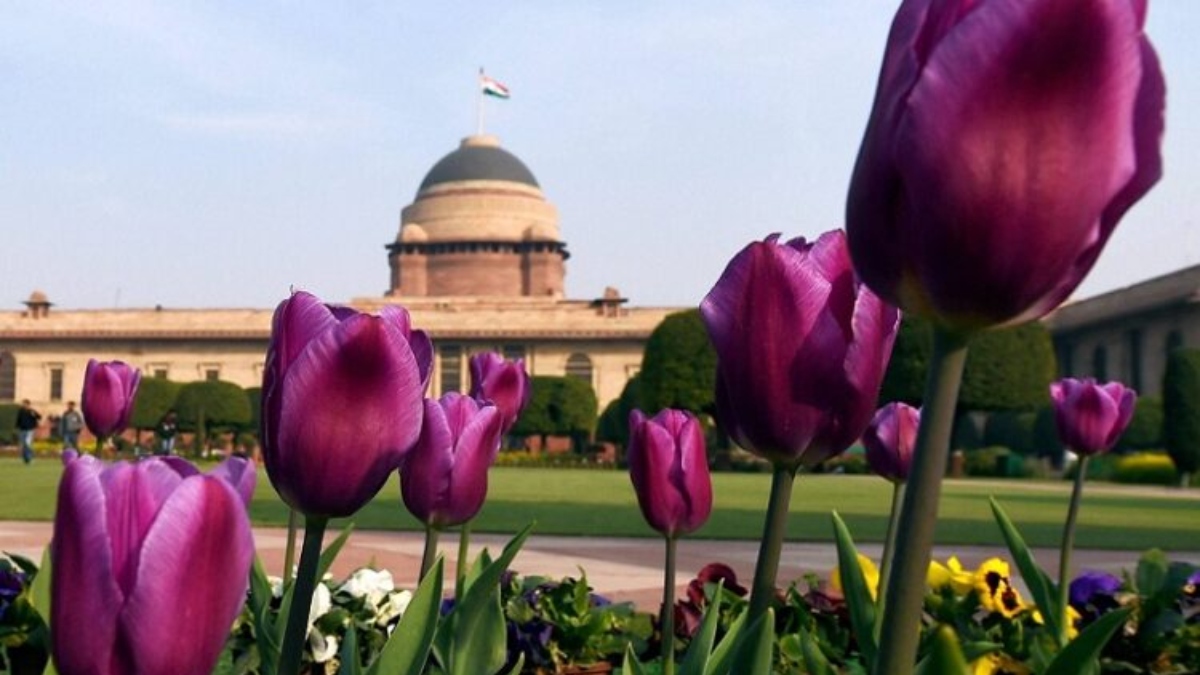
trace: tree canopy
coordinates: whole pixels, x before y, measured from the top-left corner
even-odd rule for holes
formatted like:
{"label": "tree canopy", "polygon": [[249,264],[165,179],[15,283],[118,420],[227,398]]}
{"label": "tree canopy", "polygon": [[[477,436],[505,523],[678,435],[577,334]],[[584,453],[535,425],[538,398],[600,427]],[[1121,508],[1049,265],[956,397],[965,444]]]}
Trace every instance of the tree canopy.
{"label": "tree canopy", "polygon": [[252,419],[250,403],[246,393],[240,386],[230,382],[218,380],[205,380],[184,384],[175,403],[181,429],[194,431],[201,421],[209,428],[242,429],[248,428]]}
{"label": "tree canopy", "polygon": [[174,407],[180,392],[184,384],[163,378],[142,378],[138,387],[131,416],[131,426],[137,429],[147,430],[156,428],[158,424],[167,411]]}
{"label": "tree canopy", "polygon": [[645,347],[640,374],[641,384],[636,405],[650,416],[665,408],[683,409],[697,414],[713,412],[717,356],[712,346],[698,310],[693,309],[668,315],[651,334]]}

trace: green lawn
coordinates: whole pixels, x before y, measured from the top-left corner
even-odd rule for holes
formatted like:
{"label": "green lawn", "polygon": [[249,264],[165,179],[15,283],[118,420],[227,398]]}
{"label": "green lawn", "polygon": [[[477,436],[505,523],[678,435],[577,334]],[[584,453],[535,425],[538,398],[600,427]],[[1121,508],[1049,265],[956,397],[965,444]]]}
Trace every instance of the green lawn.
{"label": "green lawn", "polygon": [[[473,527],[479,532],[512,532],[535,520],[537,534],[634,536],[655,536],[642,521],[628,477],[622,471],[498,468],[492,470],[489,500]],[[1154,547],[1181,550],[1200,550],[1200,500],[1194,496],[1163,496],[1097,483],[1085,492],[1077,540],[1079,547],[1139,550]],[[988,508],[988,496],[996,495],[1033,545],[1057,546],[1069,488],[1068,483],[950,481],[944,489],[938,533],[939,543],[1000,545],[1001,540]],[[793,541],[828,541],[831,533],[829,511],[840,511],[859,541],[881,541],[890,500],[890,484],[870,476],[801,476],[795,484],[788,535]],[[767,474],[719,474],[714,476],[715,508],[710,522],[694,536],[721,539],[754,539],[759,536],[770,479]],[[16,459],[0,459],[0,520],[49,520],[52,516],[60,466],[56,460],[44,459],[27,468]],[[395,479],[356,518],[359,529],[418,529],[418,525],[402,507]],[[262,471],[251,513],[256,524],[283,525],[287,514]]]}

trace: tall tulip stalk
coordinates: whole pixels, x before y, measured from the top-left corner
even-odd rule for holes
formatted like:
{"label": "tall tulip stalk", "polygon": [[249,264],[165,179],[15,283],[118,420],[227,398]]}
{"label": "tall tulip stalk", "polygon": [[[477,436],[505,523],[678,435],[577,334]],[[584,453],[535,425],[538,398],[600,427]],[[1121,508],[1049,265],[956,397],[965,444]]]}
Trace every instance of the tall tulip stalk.
{"label": "tall tulip stalk", "polygon": [[920,422],[920,413],[918,409],[901,402],[893,402],[879,409],[872,419],[862,437],[867,462],[875,473],[893,484],[893,492],[889,522],[879,572],[881,583],[878,596],[882,598],[886,593],[886,580],[896,550],[897,524],[906,484],[911,467],[917,432]]}
{"label": "tall tulip stalk", "polygon": [[105,440],[122,432],[128,427],[141,374],[139,370],[121,361],[101,362],[90,358],[85,372],[81,403],[85,423],[96,439],[95,453],[99,457]]}
{"label": "tall tulip stalk", "polygon": [[1075,289],[1093,265],[1121,217],[1160,178],[1165,84],[1153,49],[1142,32],[1147,5],[1144,0],[904,0],[889,33],[874,106],[851,180],[847,209],[848,241],[859,275],[879,296],[935,323],[935,345],[914,461],[898,524],[898,541],[903,542],[890,573],[875,675],[909,673],[916,656],[918,623],[954,408],[969,337],[977,331],[1039,318],[1057,306]]}
{"label": "tall tulip stalk", "polygon": [[435,562],[439,533],[446,528],[466,523],[478,513],[486,498],[489,470],[499,450],[503,416],[498,408],[490,404],[481,405],[474,399],[451,391],[437,400],[424,400],[424,421],[415,447],[406,459],[400,471],[402,499],[407,509],[425,525],[425,545],[421,568],[422,579]]}
{"label": "tall tulip stalk", "polygon": [[736,443],[773,463],[772,485],[750,603],[748,624],[766,612],[775,592],[775,582],[796,471],[803,466],[813,466],[846,450],[860,435],[871,418],[899,323],[899,312],[860,283],[852,267],[843,231],[830,231],[811,243],[799,238],[782,244],[776,235],[749,245],[735,256],[699,308],[718,357],[716,396],[718,422]]}
{"label": "tall tulip stalk", "polygon": [[305,532],[291,610],[284,635],[278,672],[288,675],[298,672],[323,535],[329,518],[351,516],[375,496],[418,439],[423,413],[422,401],[432,368],[432,345],[427,335],[411,328],[408,312],[398,306],[387,306],[378,317],[347,308],[328,306],[309,293],[297,292],[280,304],[275,313],[263,381],[262,446],[267,471],[274,488],[289,506],[305,516]]}
{"label": "tall tulip stalk", "polygon": [[1061,442],[1076,453],[1079,458],[1061,544],[1058,587],[1062,614],[1060,621],[1060,643],[1065,644],[1071,623],[1067,614],[1071,556],[1073,548],[1075,526],[1090,457],[1111,450],[1130,423],[1135,409],[1136,393],[1117,381],[1101,385],[1091,378],[1081,380],[1066,378],[1051,384],[1050,391],[1058,434]]}
{"label": "tall tulip stalk", "polygon": [[660,618],[664,675],[673,675],[675,671],[674,638],[675,628],[674,624],[676,552],[678,538],[701,527],[711,514],[713,496],[703,432],[697,419],[686,411],[665,409],[650,419],[637,409],[630,413],[628,457],[630,474],[641,510],[648,524],[665,537],[664,587]]}

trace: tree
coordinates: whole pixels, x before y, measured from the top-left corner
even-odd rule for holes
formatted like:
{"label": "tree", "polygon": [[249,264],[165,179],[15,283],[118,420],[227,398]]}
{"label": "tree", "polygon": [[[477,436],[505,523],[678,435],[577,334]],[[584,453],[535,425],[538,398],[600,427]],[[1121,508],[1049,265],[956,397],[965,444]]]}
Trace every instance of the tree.
{"label": "tree", "polygon": [[630,412],[638,406],[638,401],[640,397],[641,377],[640,373],[627,381],[620,396],[612,401],[606,406],[597,423],[597,439],[623,446],[628,443],[628,421]]}
{"label": "tree", "polygon": [[[969,347],[958,404],[960,413],[971,411],[1033,411],[1048,399],[1048,387],[1056,375],[1057,363],[1050,335],[1044,326],[1036,321],[1013,327],[981,333],[972,340]],[[904,316],[881,391],[880,402],[901,401],[918,406],[923,398],[926,374],[932,349],[932,325],[919,317]]]}
{"label": "tree", "polygon": [[251,418],[246,428],[251,432],[257,434],[261,426],[262,387],[252,387],[244,390],[250,407]]}
{"label": "tree", "polygon": [[1162,448],[1164,415],[1162,398],[1157,396],[1140,396],[1137,400],[1135,410],[1129,425],[1118,442],[1117,447],[1122,450],[1141,450]]}
{"label": "tree", "polygon": [[1182,487],[1188,485],[1190,474],[1200,469],[1200,349],[1177,349],[1169,354],[1163,384],[1163,439],[1165,447],[1180,475]]}
{"label": "tree", "polygon": [[645,348],[640,375],[641,389],[637,405],[650,416],[665,408],[683,409],[698,414],[713,414],[717,358],[698,310],[693,309],[668,315],[650,335]]}
{"label": "tree", "polygon": [[579,378],[567,376],[536,376],[531,379],[532,394],[530,402],[511,431],[514,435],[539,436],[544,440],[549,435],[570,435],[578,448],[592,432],[596,421],[598,403],[594,392],[588,383]]}
{"label": "tree", "polygon": [[131,427],[140,430],[152,430],[156,428],[164,415],[175,406],[180,392],[184,384],[163,378],[143,378],[140,382],[135,398],[131,418]]}
{"label": "tree", "polygon": [[181,430],[194,431],[197,439],[196,448],[205,448],[209,430],[238,430],[247,428],[251,420],[250,403],[244,390],[234,383],[217,380],[204,380],[184,384],[175,403]]}

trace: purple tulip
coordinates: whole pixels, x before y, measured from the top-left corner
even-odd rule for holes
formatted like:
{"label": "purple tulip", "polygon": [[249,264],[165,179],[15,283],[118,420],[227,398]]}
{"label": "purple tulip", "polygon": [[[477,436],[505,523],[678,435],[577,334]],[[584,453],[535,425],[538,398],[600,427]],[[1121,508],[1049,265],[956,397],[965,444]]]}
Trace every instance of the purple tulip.
{"label": "purple tulip", "polygon": [[907,481],[912,461],[920,419],[920,410],[901,402],[892,402],[878,410],[863,435],[862,440],[865,447],[868,464],[875,473],[894,483],[902,483]]}
{"label": "purple tulip", "polygon": [[287,504],[308,516],[341,517],[352,515],[376,495],[416,441],[421,426],[422,400],[432,368],[432,345],[425,332],[412,330],[408,313],[400,306],[387,305],[379,317],[325,304],[308,293],[298,292],[280,304],[275,313],[263,381],[262,448],[269,479]]}
{"label": "purple tulip", "polygon": [[515,423],[523,410],[529,403],[532,391],[529,376],[525,369],[523,358],[508,362],[499,354],[492,352],[484,352],[472,356],[469,361],[472,385],[469,394],[479,401],[493,403],[500,411],[503,418],[503,433],[507,433]]}
{"label": "purple tulip", "polygon": [[136,393],[140,380],[140,371],[121,361],[100,362],[90,358],[85,373],[81,403],[82,411],[87,427],[97,437],[104,438],[120,433],[128,426]]}
{"label": "purple tulip", "polygon": [[780,245],[777,234],[748,246],[731,261],[718,282],[699,307],[718,356],[716,397],[719,422],[738,444],[780,465],[815,465],[841,452],[858,439],[870,419],[899,324],[899,311],[883,302],[857,280],[848,255],[844,233],[831,230],[811,244],[800,238]]}
{"label": "purple tulip", "polygon": [[630,412],[628,458],[630,475],[642,513],[650,526],[670,539],[691,532],[702,526],[711,515],[713,496],[704,438],[698,419],[682,410],[664,409],[651,419],[637,409]]}
{"label": "purple tulip", "polygon": [[[230,456],[209,471],[208,475],[222,479],[233,487],[248,508],[252,500],[257,480],[257,473],[255,463],[242,457]],[[159,461],[168,465],[182,477],[186,478],[195,475],[200,475],[200,470],[182,457],[175,456],[154,457],[149,461]]]}
{"label": "purple tulip", "polygon": [[1119,382],[1111,382],[1102,385],[1090,378],[1081,380],[1066,378],[1051,384],[1050,392],[1055,411],[1056,424],[1060,440],[1078,454],[1087,456],[1106,452],[1114,446],[1130,422],[1135,408],[1136,393]]}
{"label": "purple tulip", "polygon": [[1165,85],[1156,55],[1142,31],[1147,0],[905,0],[893,21],[873,109],[852,177],[847,206],[847,229],[856,269],[868,285],[888,301],[953,328],[966,330],[1039,318],[1065,300],[1092,267],[1120,218],[1160,178]]}
{"label": "purple tulip", "polygon": [[52,651],[56,669],[63,675],[207,675],[213,669],[244,602],[254,542],[245,506],[229,484],[212,476],[183,477],[164,462],[152,461],[106,465],[86,455],[66,466],[60,486],[51,549],[51,599]]}
{"label": "purple tulip", "polygon": [[438,400],[425,400],[424,421],[416,447],[406,459],[400,473],[402,496],[405,505],[416,518],[436,529],[462,524],[475,516],[483,505],[487,493],[488,471],[500,449],[502,414],[494,405],[481,404],[469,397],[451,391]]}

